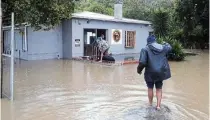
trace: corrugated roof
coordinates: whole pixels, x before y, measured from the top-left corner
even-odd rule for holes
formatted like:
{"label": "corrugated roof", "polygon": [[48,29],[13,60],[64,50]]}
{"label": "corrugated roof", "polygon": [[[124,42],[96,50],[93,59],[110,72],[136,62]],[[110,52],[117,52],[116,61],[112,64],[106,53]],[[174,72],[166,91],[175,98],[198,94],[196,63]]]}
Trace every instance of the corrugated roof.
{"label": "corrugated roof", "polygon": [[88,19],[99,20],[106,21],[121,22],[129,23],[142,24],[150,24],[152,23],[148,21],[138,20],[125,18],[119,19],[117,19],[113,16],[106,15],[92,12],[84,11],[85,12],[73,13],[72,16],[73,18],[77,18]]}

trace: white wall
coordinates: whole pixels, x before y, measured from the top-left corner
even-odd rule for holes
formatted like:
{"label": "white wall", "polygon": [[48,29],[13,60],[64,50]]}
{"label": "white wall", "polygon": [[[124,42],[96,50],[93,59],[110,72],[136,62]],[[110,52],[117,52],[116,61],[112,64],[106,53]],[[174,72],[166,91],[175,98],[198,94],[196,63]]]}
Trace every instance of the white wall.
{"label": "white wall", "polygon": [[30,27],[28,27],[28,60],[32,60],[49,59],[53,59],[58,57],[58,54],[61,59],[63,55],[62,48],[62,28],[63,27],[59,26],[54,29],[52,29],[48,31],[38,30],[40,31],[34,31],[34,29]]}
{"label": "white wall", "polygon": [[[75,57],[83,56],[84,52],[84,35],[83,37],[84,28],[103,29],[108,29],[108,40],[110,44],[111,42],[112,29],[121,29],[122,31],[122,44],[118,45],[111,45],[111,47],[109,51],[113,53],[113,54],[128,53],[139,53],[141,49],[142,48],[146,46],[146,40],[149,34],[149,31],[152,31],[151,27],[139,24],[133,24],[123,23],[111,22],[103,21],[89,20],[89,23],[87,23],[87,20],[83,19],[73,19],[72,22],[72,56]],[[127,31],[128,30],[132,30],[136,31],[136,44],[135,48],[125,48],[125,31]],[[81,43],[80,47],[75,47],[75,39],[80,39]]]}

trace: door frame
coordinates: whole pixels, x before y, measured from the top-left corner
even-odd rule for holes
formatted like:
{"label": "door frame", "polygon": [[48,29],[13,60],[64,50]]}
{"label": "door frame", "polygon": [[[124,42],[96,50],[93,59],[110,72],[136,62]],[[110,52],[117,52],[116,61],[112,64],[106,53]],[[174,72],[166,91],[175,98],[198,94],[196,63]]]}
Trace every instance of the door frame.
{"label": "door frame", "polygon": [[85,30],[91,29],[89,30],[94,30],[97,38],[96,39],[99,37],[101,36],[97,36],[98,32],[98,30],[105,30],[105,34],[106,40],[109,44],[109,40],[108,29],[103,29],[99,28],[101,29],[93,28],[83,28],[83,44],[82,42],[83,46],[83,56],[85,56]]}

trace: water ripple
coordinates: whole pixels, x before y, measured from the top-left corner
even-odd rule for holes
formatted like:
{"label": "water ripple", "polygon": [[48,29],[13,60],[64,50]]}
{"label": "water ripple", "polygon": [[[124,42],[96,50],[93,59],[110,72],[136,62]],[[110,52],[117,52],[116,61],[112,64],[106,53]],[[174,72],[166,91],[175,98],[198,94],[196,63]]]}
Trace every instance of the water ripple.
{"label": "water ripple", "polygon": [[[22,117],[25,117],[33,119],[34,115],[31,115],[38,110],[47,112],[47,114],[51,114],[55,111],[64,111],[59,114],[61,117],[66,119],[72,117],[79,120],[87,119],[90,120],[151,120],[175,120],[180,119],[184,120],[191,119],[198,119],[197,115],[201,115],[204,120],[207,120],[208,115],[199,111],[191,109],[184,107],[184,104],[180,103],[175,103],[171,100],[177,99],[178,100],[185,101],[186,99],[182,96],[178,94],[172,95],[168,93],[163,94],[165,95],[161,111],[156,111],[153,106],[152,108],[147,106],[147,94],[146,90],[136,85],[126,85],[128,86],[123,85],[119,86],[120,85],[103,85],[103,87],[95,85],[91,85],[84,91],[69,91],[69,93],[67,89],[61,89],[63,88],[52,90],[54,89],[47,89],[48,93],[43,93],[38,95],[37,99],[30,101],[26,102],[25,106],[20,108],[20,112],[24,113]],[[67,110],[74,111],[74,114],[70,116],[66,114]],[[120,93],[116,94],[111,93],[119,90],[120,88]],[[196,113],[196,115],[192,114],[192,110]],[[41,113],[40,120],[43,117]],[[190,102],[194,102],[192,99]],[[46,100],[46,102],[42,101]]]}

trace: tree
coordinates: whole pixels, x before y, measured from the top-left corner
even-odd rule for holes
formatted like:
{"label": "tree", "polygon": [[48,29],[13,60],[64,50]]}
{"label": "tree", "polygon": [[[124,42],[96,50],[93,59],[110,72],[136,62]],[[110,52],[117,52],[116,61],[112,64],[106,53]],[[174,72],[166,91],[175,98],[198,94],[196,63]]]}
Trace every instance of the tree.
{"label": "tree", "polygon": [[162,9],[158,8],[160,9],[154,10],[152,24],[153,22],[153,25],[154,33],[159,36],[163,36],[163,37],[167,35],[168,35],[169,25],[169,14],[167,10]]}
{"label": "tree", "polygon": [[108,15],[113,15],[113,9],[111,8],[107,8],[101,4],[96,4],[95,2],[95,4],[90,6],[88,10],[94,12]]}
{"label": "tree", "polygon": [[183,28],[184,36],[187,42],[190,46],[195,45],[193,44],[198,43],[201,48],[207,43],[208,43],[209,33],[209,1],[207,0],[179,0],[176,8],[177,16],[182,23],[183,24]]}
{"label": "tree", "polygon": [[83,0],[76,2],[76,4],[75,11],[78,12],[87,11],[99,13],[109,15],[113,15],[114,11],[114,1],[116,0]]}
{"label": "tree", "polygon": [[[143,20],[147,20],[151,21],[152,19],[152,10],[160,7],[167,8],[171,8],[171,5],[172,7],[174,3],[173,1],[175,0],[123,0],[123,16],[127,18]],[[100,13],[104,14],[113,15],[114,11],[114,5],[116,1],[117,0],[81,0],[76,3],[76,11],[88,11]]]}
{"label": "tree", "polygon": [[73,0],[4,0],[2,1],[3,11],[3,22],[4,24],[8,24],[9,22],[7,21],[8,17],[10,17],[11,12],[14,12],[15,14],[15,23],[22,23],[27,22],[32,25],[31,26],[36,28],[39,29],[43,28],[43,26],[48,27],[46,28],[51,28],[59,24],[63,19],[67,19],[71,18],[71,13],[75,12],[74,11],[75,1]]}

